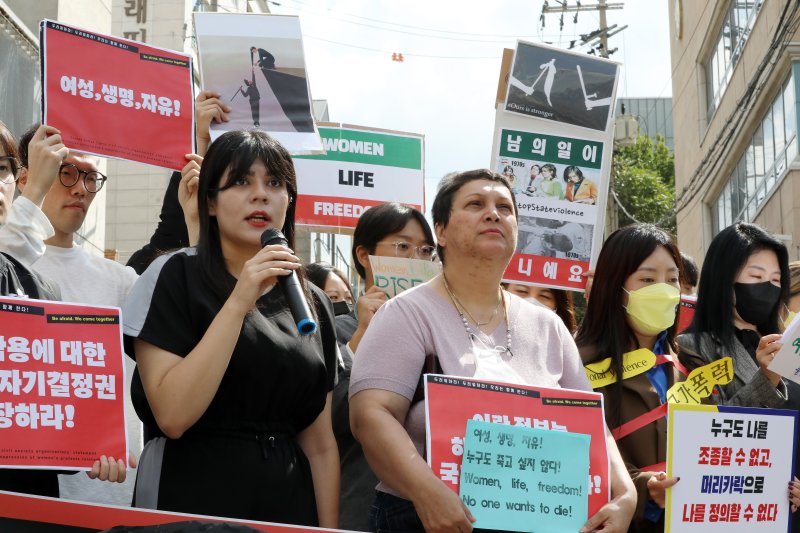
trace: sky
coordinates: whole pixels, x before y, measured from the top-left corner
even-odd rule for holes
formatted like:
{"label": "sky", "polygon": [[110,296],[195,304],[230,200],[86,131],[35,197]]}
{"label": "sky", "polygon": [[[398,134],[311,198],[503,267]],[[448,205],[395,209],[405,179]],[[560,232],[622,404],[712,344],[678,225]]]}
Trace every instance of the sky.
{"label": "sky", "polygon": [[[563,30],[559,28],[560,14],[545,14],[545,27],[541,27],[542,0],[500,0],[480,2],[472,0],[270,0],[272,13],[299,15],[312,98],[328,100],[330,121],[425,134],[425,167],[427,198],[432,198],[439,179],[449,172],[489,166],[495,113],[494,106],[503,48],[514,48],[517,39],[547,43],[566,48],[570,41],[599,27],[598,12],[580,12],[576,24],[572,14],[564,14]],[[608,24],[629,27],[610,39],[609,48],[619,48],[610,58],[624,64],[617,97],[671,97],[669,15],[666,0],[626,0],[623,9],[606,11]],[[392,61],[392,53],[403,53],[404,62]],[[583,0],[583,5],[596,5],[596,0]]]}

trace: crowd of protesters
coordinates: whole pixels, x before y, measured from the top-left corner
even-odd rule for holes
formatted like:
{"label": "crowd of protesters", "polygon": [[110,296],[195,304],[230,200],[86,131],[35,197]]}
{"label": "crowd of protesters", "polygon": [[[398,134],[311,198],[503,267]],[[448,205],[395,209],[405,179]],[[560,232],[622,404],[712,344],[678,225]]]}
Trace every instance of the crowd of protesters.
{"label": "crowd of protesters", "polygon": [[[731,355],[735,377],[707,401],[725,405],[800,409],[800,387],[767,369],[780,347],[780,333],[800,307],[800,264],[790,264],[785,244],[754,224],[738,223],[721,231],[711,243],[700,272],[668,234],[654,226],[639,224],[621,228],[607,237],[587,287],[587,307],[579,325],[569,291],[500,282],[517,245],[517,208],[512,185],[505,176],[488,170],[472,170],[444,177],[432,206],[433,228],[420,211],[393,202],[374,207],[363,213],[353,234],[352,261],[362,289],[354,292],[347,275],[327,264],[304,264],[294,251],[297,178],[291,156],[277,141],[261,131],[230,131],[210,143],[209,124],[226,120],[229,109],[214,92],[203,91],[196,100],[198,154],[188,154],[183,172],[172,175],[158,227],[149,243],[130,258],[129,267],[87,254],[73,241],[96,194],[110,178],[98,171],[98,158],[70,150],[54,127],[36,124],[17,141],[0,122],[0,294],[123,307],[124,346],[133,379],[126,386],[131,458],[99,456],[87,476],[49,470],[0,469],[0,490],[196,514],[363,531],[470,532],[475,519],[460,498],[428,467],[421,374],[430,372],[546,387],[592,390],[586,369],[606,359],[620,379],[598,390],[605,398],[611,498],[580,531],[664,531],[665,492],[680,481],[665,474],[667,419],[662,416],[627,430],[620,429],[667,402],[666,391],[693,369]],[[440,275],[391,299],[374,284],[370,255],[441,261]],[[300,336],[277,280],[295,272],[319,329],[314,335]],[[626,378],[623,369],[627,354],[643,347],[662,358],[649,371]],[[680,296],[697,285],[697,310],[691,325],[678,336],[676,321]],[[261,235],[268,227],[282,230],[287,243],[261,246]],[[800,503],[800,482],[787,471],[788,495],[793,512]]]}

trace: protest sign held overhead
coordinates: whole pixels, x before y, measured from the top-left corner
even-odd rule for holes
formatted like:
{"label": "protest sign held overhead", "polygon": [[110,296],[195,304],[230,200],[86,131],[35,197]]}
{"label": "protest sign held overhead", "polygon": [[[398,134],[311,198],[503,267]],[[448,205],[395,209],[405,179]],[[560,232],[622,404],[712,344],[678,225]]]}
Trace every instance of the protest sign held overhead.
{"label": "protest sign held overhead", "polygon": [[53,302],[12,298],[0,298],[0,440],[2,444],[0,466],[89,469],[101,455],[128,459],[123,401],[125,379],[119,308],[93,307]]}
{"label": "protest sign held overhead", "polygon": [[45,19],[40,26],[43,122],[60,130],[64,144],[71,150],[143,163],[179,171],[185,164],[185,154],[194,152],[194,104],[191,56],[124,39],[91,32]]}
{"label": "protest sign held overhead", "polygon": [[374,206],[393,201],[424,211],[424,137],[417,134],[380,130],[357,126],[322,125],[319,129],[326,155],[298,156],[293,158],[297,175],[298,193],[295,222],[299,225],[333,228],[354,229],[363,212]]}
{"label": "protest sign held overhead", "polygon": [[[613,128],[610,120],[620,66],[613,62],[519,41],[508,76],[506,101],[499,105],[496,115],[491,167],[509,179],[515,192],[519,216],[519,228],[517,249],[504,275],[504,281],[563,289],[583,290],[586,280],[583,276],[599,253],[602,242],[606,201],[608,197]],[[505,84],[505,76],[501,76],[501,86]]]}
{"label": "protest sign held overhead", "polygon": [[583,54],[577,54],[539,44],[526,43],[519,41],[516,49],[508,83],[508,91],[504,107],[506,111],[605,132],[610,126],[619,66],[612,62],[598,60]]}
{"label": "protest sign held overhead", "polygon": [[467,421],[472,420],[514,426],[585,434],[591,437],[589,450],[588,490],[583,493],[588,499],[588,512],[590,516],[595,513],[608,501],[610,492],[609,461],[606,445],[602,394],[566,389],[553,389],[523,385],[515,385],[449,376],[426,374],[425,379],[427,460],[434,473],[452,490],[459,492],[463,475],[462,468]]}
{"label": "protest sign held overhead", "polygon": [[587,503],[590,435],[507,425],[468,420],[464,446],[460,492],[462,500],[476,519],[474,528],[521,532],[554,533],[579,530],[588,518]]}
{"label": "protest sign held overhead", "polygon": [[788,531],[790,526],[790,507],[787,495],[787,482],[792,479],[797,411],[724,406],[688,405],[669,404],[667,467],[669,477],[679,477],[680,481],[666,492],[666,532],[765,532]]}
{"label": "protest sign held overhead", "polygon": [[267,132],[278,141],[292,154],[322,153],[322,147],[312,114],[311,96],[307,73],[299,18],[295,16],[274,15],[194,12],[194,23],[198,46],[199,66],[203,88],[220,93],[222,101],[232,108],[228,122],[211,124],[212,140],[226,131],[241,129],[258,129]]}

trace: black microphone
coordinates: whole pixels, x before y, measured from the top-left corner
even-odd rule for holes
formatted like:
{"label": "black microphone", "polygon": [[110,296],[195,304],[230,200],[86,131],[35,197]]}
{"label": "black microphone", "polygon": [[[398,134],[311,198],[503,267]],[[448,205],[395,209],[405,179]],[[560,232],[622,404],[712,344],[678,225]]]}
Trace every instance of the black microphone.
{"label": "black microphone", "polygon": [[[278,276],[278,283],[281,288],[288,303],[294,320],[301,335],[307,335],[316,332],[317,325],[313,318],[307,302],[304,296],[304,291],[296,274],[293,270],[289,276]],[[263,232],[261,236],[261,242],[262,248],[271,245],[279,245],[288,246],[288,241],[281,231],[277,229],[271,228]]]}

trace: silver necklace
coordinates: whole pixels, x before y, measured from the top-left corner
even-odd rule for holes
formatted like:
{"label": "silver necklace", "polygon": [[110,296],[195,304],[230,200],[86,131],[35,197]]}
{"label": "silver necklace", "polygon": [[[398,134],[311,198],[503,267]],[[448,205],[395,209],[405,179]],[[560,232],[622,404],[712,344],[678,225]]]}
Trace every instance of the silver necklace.
{"label": "silver necklace", "polygon": [[[487,347],[486,343],[480,338],[481,333],[488,338],[490,338],[478,329],[477,332],[472,329],[467,320],[461,308],[463,307],[458,304],[454,294],[450,289],[443,272],[442,277],[445,288],[449,296],[461,319],[470,340],[474,339],[479,341]],[[504,349],[510,358],[514,356],[511,348],[511,338],[510,323],[508,315],[508,310],[505,304],[505,298],[501,289],[500,296],[500,304],[503,304],[504,316],[507,328],[506,337],[506,345]],[[473,322],[479,325],[473,318]],[[469,314],[465,307],[464,310]],[[496,315],[497,308],[494,310]],[[499,346],[495,348],[503,348]]]}

